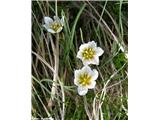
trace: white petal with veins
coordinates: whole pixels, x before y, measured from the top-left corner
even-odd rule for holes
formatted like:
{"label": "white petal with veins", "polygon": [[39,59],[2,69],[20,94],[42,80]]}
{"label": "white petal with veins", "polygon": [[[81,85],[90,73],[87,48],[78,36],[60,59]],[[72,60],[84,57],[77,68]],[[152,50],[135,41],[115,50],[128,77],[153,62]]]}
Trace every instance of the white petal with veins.
{"label": "white petal with veins", "polygon": [[79,48],[79,49],[81,52],[86,48],[88,47],[88,44],[82,44]]}
{"label": "white petal with veins", "polygon": [[97,47],[96,50],[95,50],[97,55],[100,56],[104,53],[104,50],[101,49],[103,48]]}
{"label": "white petal with veins", "polygon": [[95,69],[94,68],[92,74],[93,80],[96,80],[98,77],[98,71]]}
{"label": "white petal with veins", "polygon": [[84,59],[84,61],[82,58],[82,61],[85,66],[91,64],[92,62]]}
{"label": "white petal with veins", "polygon": [[83,96],[84,95],[88,92],[88,88],[82,87],[78,87],[78,91],[79,95]]}
{"label": "white petal with veins", "polygon": [[95,65],[99,65],[99,57],[95,56],[97,57],[94,57],[93,62]]}
{"label": "white petal with veins", "polygon": [[95,48],[96,48],[97,44],[93,41],[89,42],[88,43],[88,47]]}
{"label": "white petal with veins", "polygon": [[57,33],[55,31],[49,28],[48,30],[47,28],[47,31],[54,34],[55,33]]}
{"label": "white petal with veins", "polygon": [[93,89],[95,87],[96,83],[95,81],[92,81],[90,85],[88,85],[89,90],[90,89]]}
{"label": "white petal with veins", "polygon": [[62,29],[62,27],[60,27],[57,31],[58,34]]}
{"label": "white petal with veins", "polygon": [[75,70],[74,73],[75,77],[74,82],[74,84],[78,86],[79,84],[78,79],[80,75],[81,71],[80,73],[80,70]]}
{"label": "white petal with veins", "polygon": [[78,56],[76,57],[81,59],[82,57],[82,52],[80,51],[78,51],[77,55]]}
{"label": "white petal with veins", "polygon": [[53,20],[49,17],[44,17],[44,20],[45,24],[49,25],[53,23]]}
{"label": "white petal with veins", "polygon": [[64,26],[64,17],[63,15],[60,21],[62,26]]}
{"label": "white petal with veins", "polygon": [[50,27],[46,24],[45,24],[42,26],[46,29],[50,29]]}

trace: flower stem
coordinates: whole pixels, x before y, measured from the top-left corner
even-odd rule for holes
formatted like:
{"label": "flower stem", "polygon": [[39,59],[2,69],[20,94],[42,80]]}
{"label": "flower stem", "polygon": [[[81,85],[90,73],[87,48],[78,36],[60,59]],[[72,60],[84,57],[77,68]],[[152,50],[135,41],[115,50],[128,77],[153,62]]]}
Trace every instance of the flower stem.
{"label": "flower stem", "polygon": [[[56,83],[60,82],[59,83],[61,88],[62,96],[62,110],[60,107],[61,119],[62,120],[64,120],[65,110],[65,96],[63,87],[63,83],[60,81],[59,76],[59,34],[56,34],[56,45],[54,45],[54,43],[50,34],[50,38],[51,42],[54,55],[54,69],[53,78],[53,82],[51,90],[51,97],[48,103],[48,106],[51,111],[52,111],[53,101],[57,91],[57,87]],[[57,0],[55,0],[55,13],[56,17],[58,17],[57,4]]]}
{"label": "flower stem", "polygon": [[[56,84],[58,80],[58,76],[59,66],[59,34],[56,34],[56,46],[55,46],[51,37],[51,35],[50,38],[51,38],[50,41],[51,39],[52,48],[54,52],[54,69],[53,78],[53,82],[51,90],[51,97],[48,103],[48,107],[51,109],[53,105],[53,100],[55,96],[57,88]],[[56,16],[58,16],[57,7],[57,0],[55,0],[55,12]]]}

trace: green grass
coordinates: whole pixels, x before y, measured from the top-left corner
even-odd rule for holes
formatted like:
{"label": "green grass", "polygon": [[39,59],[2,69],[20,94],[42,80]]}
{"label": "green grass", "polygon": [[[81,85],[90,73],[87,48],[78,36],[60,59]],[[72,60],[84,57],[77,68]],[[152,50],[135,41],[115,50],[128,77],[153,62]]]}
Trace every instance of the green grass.
{"label": "green grass", "polygon": [[[56,120],[90,120],[88,119],[97,120],[128,120],[128,60],[127,56],[128,50],[128,1],[112,1],[90,2],[78,1],[74,2],[68,1],[58,1],[57,8],[58,16],[65,15],[65,23],[62,33],[61,31],[58,38],[59,46],[59,57],[58,74],[59,78],[58,81],[53,81],[55,65],[55,52],[53,48],[53,44],[57,44],[57,36],[49,33],[42,26],[44,23],[43,17],[48,16],[52,17],[56,14],[55,7],[55,2],[37,1],[32,1],[32,119],[37,118],[48,118],[50,116]],[[104,50],[104,54],[100,58],[100,62],[99,66],[92,66],[92,68],[96,68],[99,73],[96,86],[94,90],[90,90],[85,97],[79,96],[77,92],[77,88],[74,84],[74,70],[82,67],[82,63],[76,56],[80,45],[91,40],[96,41],[98,45]],[[51,89],[53,84],[55,84],[57,88],[54,97],[52,108],[48,107],[48,102],[51,96]]]}

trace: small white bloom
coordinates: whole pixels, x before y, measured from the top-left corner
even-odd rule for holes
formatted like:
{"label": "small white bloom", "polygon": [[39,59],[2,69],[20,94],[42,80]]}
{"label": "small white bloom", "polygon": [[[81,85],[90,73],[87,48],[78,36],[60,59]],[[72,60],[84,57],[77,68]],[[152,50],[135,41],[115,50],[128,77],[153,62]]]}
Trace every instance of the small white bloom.
{"label": "small white bloom", "polygon": [[97,47],[97,44],[93,41],[90,42],[86,43],[81,45],[77,54],[77,57],[82,60],[83,64],[85,65],[92,64],[99,65],[99,56],[100,56],[105,52],[101,49],[103,48]]}
{"label": "small white bloom", "polygon": [[53,33],[57,33],[61,32],[62,29],[64,25],[64,16],[62,16],[61,20],[59,17],[55,16],[54,15],[54,20],[53,22],[52,18],[46,16],[45,18],[44,16],[44,20],[45,24],[43,25],[47,30],[49,32],[55,34]]}
{"label": "small white bloom", "polygon": [[78,86],[78,92],[80,96],[81,94],[81,96],[86,94],[88,91],[88,89],[93,89],[95,87],[96,83],[96,81],[95,81],[98,77],[98,71],[96,69],[90,70],[92,69],[88,66],[84,66],[82,69],[76,70],[75,69],[74,75],[75,79],[74,77],[74,84]]}

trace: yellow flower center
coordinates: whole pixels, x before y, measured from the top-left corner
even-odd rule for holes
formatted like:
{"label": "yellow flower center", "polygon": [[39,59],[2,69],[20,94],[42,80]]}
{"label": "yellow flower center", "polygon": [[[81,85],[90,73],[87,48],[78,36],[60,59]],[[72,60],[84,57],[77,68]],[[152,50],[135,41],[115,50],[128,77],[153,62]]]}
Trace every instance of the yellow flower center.
{"label": "yellow flower center", "polygon": [[82,56],[87,60],[89,60],[94,58],[95,52],[92,48],[88,48],[84,49],[84,51],[82,52]]}
{"label": "yellow flower center", "polygon": [[61,27],[63,26],[59,23],[55,22],[51,25],[51,27],[56,33],[57,31],[60,27]]}
{"label": "yellow flower center", "polygon": [[86,86],[90,84],[91,82],[91,76],[86,73],[82,74],[81,74],[79,78],[79,84],[83,85],[81,86]]}

